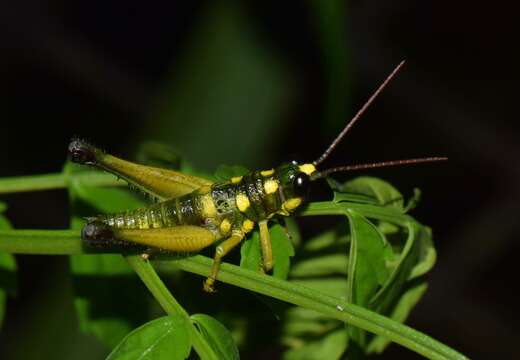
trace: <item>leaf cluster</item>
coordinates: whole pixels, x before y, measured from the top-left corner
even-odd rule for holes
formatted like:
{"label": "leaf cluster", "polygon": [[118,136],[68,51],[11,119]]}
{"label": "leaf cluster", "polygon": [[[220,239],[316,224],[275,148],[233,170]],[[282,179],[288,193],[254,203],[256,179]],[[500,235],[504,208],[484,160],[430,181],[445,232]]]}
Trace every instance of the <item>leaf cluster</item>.
{"label": "leaf cluster", "polygon": [[[321,232],[309,239],[300,233],[296,222],[289,218],[287,228],[276,222],[269,228],[273,245],[274,267],[272,277],[259,273],[261,258],[258,232],[253,232],[242,245],[240,252],[240,267],[223,263],[218,282],[231,284],[263,295],[255,300],[280,318],[277,329],[264,336],[279,343],[284,359],[341,358],[359,358],[383,351],[392,340],[432,359],[460,359],[464,357],[448,347],[404,325],[406,318],[425,292],[427,285],[425,275],[434,265],[435,259],[431,230],[406,214],[417,203],[419,192],[407,203],[394,187],[378,178],[360,177],[344,183],[328,182],[335,193],[333,200],[308,204],[298,216],[341,216],[338,224]],[[68,254],[75,293],[75,306],[81,330],[93,334],[111,350],[108,359],[161,358],[185,359],[194,351],[203,359],[239,359],[238,347],[247,349],[255,339],[252,335],[262,316],[251,311],[249,306],[240,307],[249,296],[243,292],[225,298],[226,286],[216,297],[222,296],[230,304],[227,310],[215,308],[201,292],[202,281],[193,286],[193,280],[180,270],[206,276],[212,261],[205,256],[190,254],[160,256],[151,265],[134,252],[114,253],[99,253],[83,247],[79,238],[79,230],[88,215],[134,209],[147,202],[121,186],[121,182],[109,175],[67,164],[61,174],[0,180],[0,186],[12,191],[15,180],[19,189],[66,187],[69,193],[71,208],[71,230],[57,231],[29,230],[11,230],[7,220],[0,216],[0,322],[5,310],[5,297],[16,293],[16,270],[15,253]],[[220,167],[213,178],[220,179],[243,174],[247,170],[241,167]],[[170,283],[167,288],[157,271]],[[192,315],[180,303],[194,310]],[[184,171],[191,171],[189,166],[182,165]],[[140,281],[149,289],[145,292]],[[38,182],[45,179],[45,187]],[[199,308],[213,316],[199,312]],[[158,316],[162,310],[167,316]]]}

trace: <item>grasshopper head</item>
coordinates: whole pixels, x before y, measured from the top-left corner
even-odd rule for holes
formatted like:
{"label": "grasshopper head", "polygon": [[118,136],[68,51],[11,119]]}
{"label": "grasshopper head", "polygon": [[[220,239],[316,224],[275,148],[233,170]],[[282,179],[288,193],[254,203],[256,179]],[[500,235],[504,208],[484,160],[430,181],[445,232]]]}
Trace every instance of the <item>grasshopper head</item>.
{"label": "grasshopper head", "polygon": [[294,161],[292,162],[283,164],[276,169],[279,181],[280,181],[284,200],[282,208],[282,212],[287,213],[292,213],[307,198],[310,186],[311,176],[316,170],[313,164],[303,164],[301,165]]}

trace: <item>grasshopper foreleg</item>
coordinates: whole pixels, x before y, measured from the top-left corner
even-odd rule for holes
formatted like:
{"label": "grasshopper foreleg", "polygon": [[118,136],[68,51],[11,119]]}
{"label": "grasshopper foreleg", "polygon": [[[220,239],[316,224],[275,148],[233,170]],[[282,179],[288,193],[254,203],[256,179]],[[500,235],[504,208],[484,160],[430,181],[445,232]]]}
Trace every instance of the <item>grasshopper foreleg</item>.
{"label": "grasshopper foreleg", "polygon": [[273,268],[273,262],[272,249],[269,231],[268,226],[268,220],[259,221],[260,239],[261,246],[263,265],[263,271],[268,272]]}
{"label": "grasshopper foreleg", "polygon": [[245,235],[242,231],[234,231],[231,237],[230,237],[217,246],[216,249],[212,266],[210,273],[204,283],[204,290],[211,293],[215,291],[213,286],[217,277],[220,267],[221,261],[224,256],[241,242]]}

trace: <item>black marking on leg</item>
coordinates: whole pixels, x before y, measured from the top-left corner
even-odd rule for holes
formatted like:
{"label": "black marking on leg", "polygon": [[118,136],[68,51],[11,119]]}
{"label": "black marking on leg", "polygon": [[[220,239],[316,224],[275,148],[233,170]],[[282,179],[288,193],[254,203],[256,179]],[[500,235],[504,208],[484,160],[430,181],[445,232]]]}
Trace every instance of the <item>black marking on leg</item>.
{"label": "black marking on leg", "polygon": [[92,165],[96,164],[97,160],[97,154],[98,150],[93,146],[80,139],[72,139],[69,145],[68,150],[68,155],[70,160],[76,163],[83,164]]}
{"label": "black marking on leg", "polygon": [[92,247],[103,248],[117,246],[117,245],[121,246],[121,241],[116,240],[114,232],[112,228],[106,224],[98,221],[94,221],[86,224],[83,228],[81,234],[82,239],[88,246]]}
{"label": "black marking on leg", "polygon": [[141,253],[147,249],[147,247],[117,238],[117,236],[114,229],[108,225],[98,220],[96,220],[86,224],[81,231],[81,236],[85,249],[87,252],[91,249],[99,249],[104,251],[102,252],[120,252],[122,251],[134,253]]}
{"label": "black marking on leg", "polygon": [[82,230],[82,239],[86,241],[91,240],[114,240],[115,238],[112,228],[108,225],[102,222],[96,221],[85,224]]}

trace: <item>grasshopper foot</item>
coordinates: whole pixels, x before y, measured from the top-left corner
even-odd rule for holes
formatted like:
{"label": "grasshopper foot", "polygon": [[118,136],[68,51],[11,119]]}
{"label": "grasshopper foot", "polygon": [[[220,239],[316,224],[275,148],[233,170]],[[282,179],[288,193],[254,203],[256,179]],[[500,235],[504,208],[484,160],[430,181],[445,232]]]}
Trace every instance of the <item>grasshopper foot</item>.
{"label": "grasshopper foot", "polygon": [[152,259],[152,257],[153,257],[159,253],[159,250],[155,248],[148,248],[141,254],[141,258],[145,261],[148,261]]}
{"label": "grasshopper foot", "polygon": [[215,293],[216,291],[214,287],[215,279],[210,277],[209,277],[205,280],[203,288],[205,292],[211,293]]}

